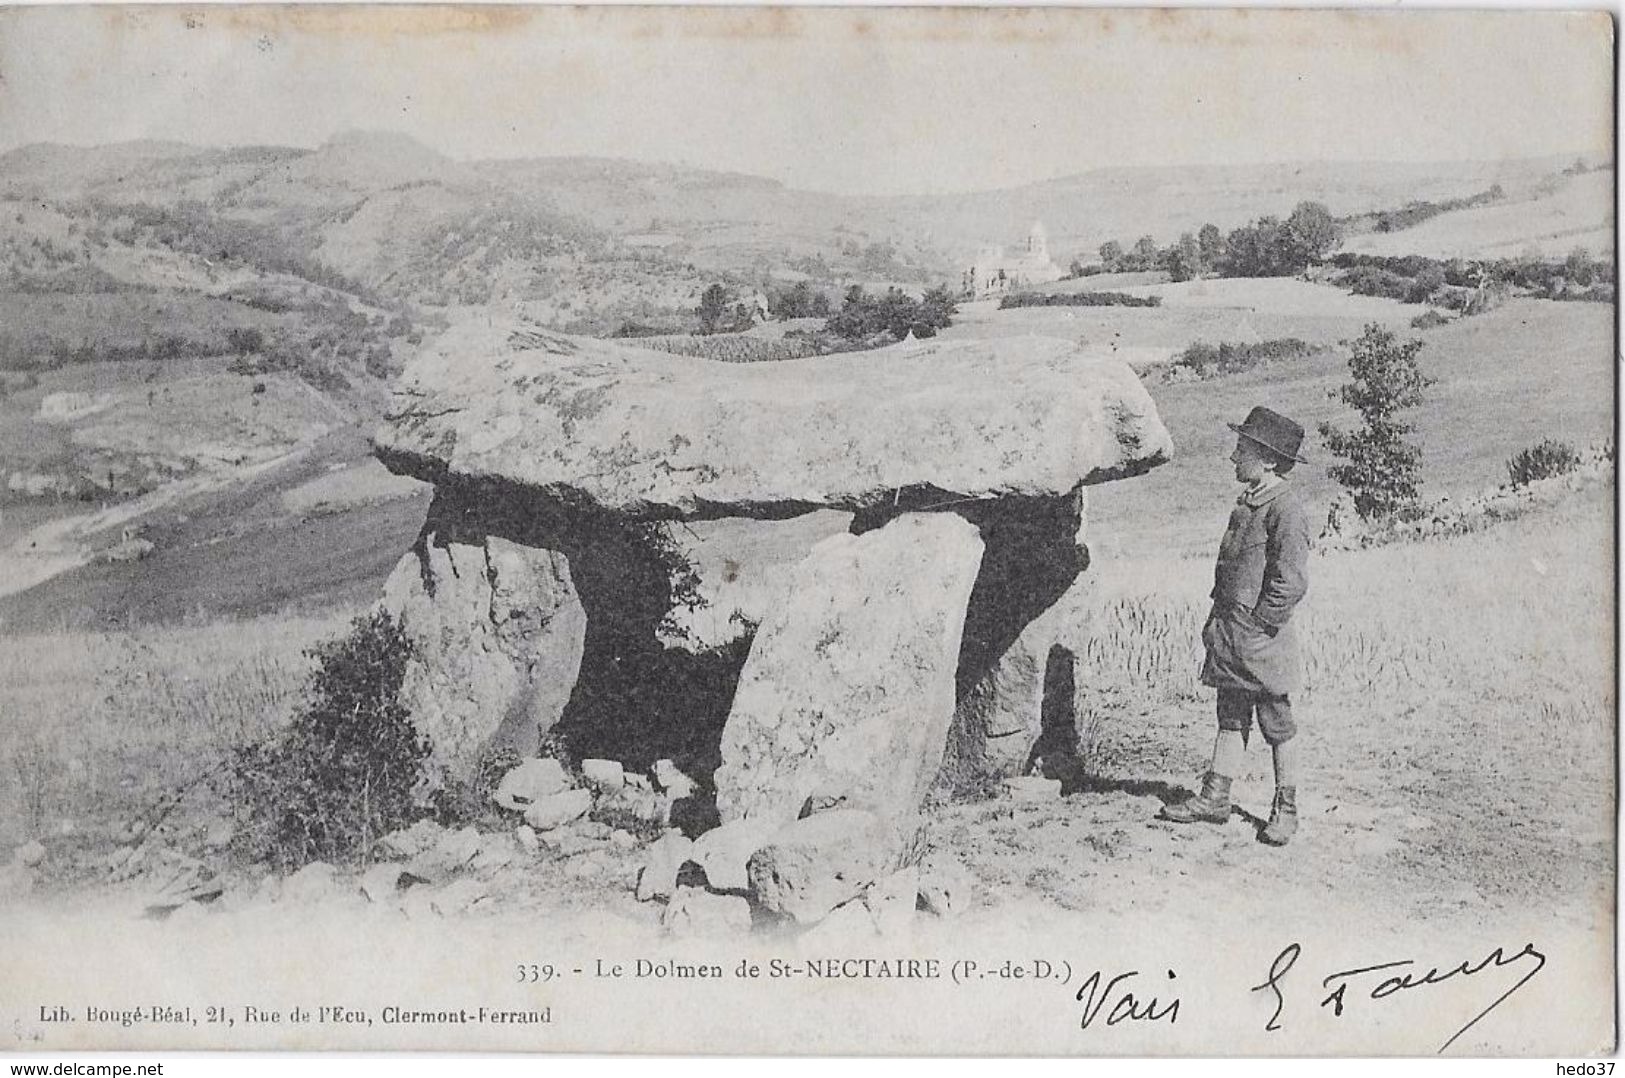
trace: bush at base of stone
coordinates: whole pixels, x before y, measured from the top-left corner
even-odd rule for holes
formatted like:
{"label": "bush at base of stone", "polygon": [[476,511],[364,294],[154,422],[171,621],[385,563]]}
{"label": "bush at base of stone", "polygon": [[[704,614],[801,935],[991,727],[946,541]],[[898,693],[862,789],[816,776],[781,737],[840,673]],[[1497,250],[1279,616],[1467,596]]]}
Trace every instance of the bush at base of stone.
{"label": "bush at base of stone", "polygon": [[1512,487],[1517,488],[1537,480],[1566,474],[1575,470],[1580,462],[1580,455],[1569,443],[1547,439],[1534,446],[1523,450],[1507,461],[1507,469]]}
{"label": "bush at base of stone", "polygon": [[234,852],[256,862],[266,862],[286,871],[316,860],[366,862],[376,840],[421,816],[412,794],[422,775],[428,749],[398,697],[410,647],[400,627],[388,614],[380,611],[357,618],[346,637],[321,645],[309,653],[316,664],[302,709],[274,741],[240,747],[228,763],[228,792],[237,820]]}

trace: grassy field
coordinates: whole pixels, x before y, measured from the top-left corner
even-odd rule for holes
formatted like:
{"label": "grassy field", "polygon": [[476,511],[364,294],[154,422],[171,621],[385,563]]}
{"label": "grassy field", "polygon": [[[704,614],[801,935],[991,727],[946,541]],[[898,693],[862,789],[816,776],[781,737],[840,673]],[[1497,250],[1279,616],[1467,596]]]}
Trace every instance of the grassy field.
{"label": "grassy field", "polygon": [[1134,294],[1163,296],[1163,305],[1155,308],[1113,307],[1029,307],[998,310],[996,300],[961,304],[953,325],[940,334],[946,339],[999,337],[1026,334],[1053,336],[1081,342],[1088,348],[1109,351],[1136,368],[1164,361],[1193,342],[1220,343],[1292,338],[1330,346],[1359,335],[1365,324],[1374,321],[1393,328],[1403,328],[1423,309],[1380,298],[1356,296],[1337,288],[1287,279],[1216,279],[1182,283],[1125,286],[1122,290]]}
{"label": "grassy field", "polygon": [[1595,256],[1608,257],[1614,249],[1614,171],[1608,170],[1562,179],[1550,193],[1535,199],[1516,199],[1442,214],[1411,228],[1389,233],[1373,232],[1350,239],[1345,248],[1351,252],[1381,255],[1421,254],[1439,258],[1508,258],[1530,253],[1560,260],[1577,247],[1585,247]]}
{"label": "grassy field", "polygon": [[[1460,496],[1506,483],[1506,459],[1549,436],[1582,448],[1612,436],[1614,389],[1612,309],[1605,305],[1519,300],[1487,314],[1414,335],[1426,342],[1418,358],[1424,370],[1438,380],[1413,416],[1423,450],[1424,495]],[[1241,421],[1252,406],[1263,403],[1296,419],[1309,431],[1304,454],[1312,461],[1293,474],[1322,514],[1337,492],[1325,469],[1331,462],[1315,430],[1323,419],[1350,426],[1357,418],[1333,396],[1348,375],[1344,354],[1331,351],[1300,362],[1197,383],[1147,386],[1176,444],[1176,459],[1139,480],[1093,488],[1090,499],[1091,545],[1107,556],[1154,551],[1209,554],[1235,492],[1228,458],[1235,438],[1224,423]]]}
{"label": "grassy field", "polygon": [[10,636],[0,654],[0,841],[14,842],[27,835],[62,834],[65,822],[82,841],[94,846],[106,840],[105,826],[147,809],[169,787],[197,779],[218,762],[229,747],[257,737],[286,714],[308,673],[302,650],[342,630],[345,619],[337,614],[316,618],[276,617],[174,628]]}

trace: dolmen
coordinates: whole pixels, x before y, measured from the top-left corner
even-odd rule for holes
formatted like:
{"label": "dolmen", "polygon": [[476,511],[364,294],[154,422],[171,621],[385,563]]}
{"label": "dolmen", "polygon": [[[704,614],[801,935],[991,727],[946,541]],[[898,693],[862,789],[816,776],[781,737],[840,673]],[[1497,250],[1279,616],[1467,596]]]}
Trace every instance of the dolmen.
{"label": "dolmen", "polygon": [[1043,337],[909,342],[876,350],[772,363],[726,364],[526,328],[472,324],[449,331],[404,371],[373,447],[391,471],[433,483],[435,495],[420,537],[387,580],[383,601],[414,644],[404,692],[443,783],[473,782],[491,759],[552,753],[623,761],[630,770],[671,758],[702,787],[685,829],[746,864],[750,888],[765,906],[798,915],[915,857],[920,809],[929,796],[973,795],[1031,769],[1048,736],[1066,737],[1089,556],[1084,540],[1087,487],[1139,475],[1171,458],[1172,444],[1147,393],[1127,365],[1068,341]]}

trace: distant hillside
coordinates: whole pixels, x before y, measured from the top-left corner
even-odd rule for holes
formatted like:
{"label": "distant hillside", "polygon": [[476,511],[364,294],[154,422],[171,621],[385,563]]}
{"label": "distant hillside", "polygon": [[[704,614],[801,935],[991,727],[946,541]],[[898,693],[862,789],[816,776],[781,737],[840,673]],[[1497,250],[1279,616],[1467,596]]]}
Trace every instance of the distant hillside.
{"label": "distant hillside", "polygon": [[1501,202],[1442,213],[1410,228],[1391,232],[1374,232],[1352,239],[1343,246],[1351,252],[1388,256],[1416,254],[1439,258],[1499,259],[1530,254],[1559,259],[1579,247],[1605,260],[1614,249],[1615,172],[1612,168],[1580,174],[1549,177]]}

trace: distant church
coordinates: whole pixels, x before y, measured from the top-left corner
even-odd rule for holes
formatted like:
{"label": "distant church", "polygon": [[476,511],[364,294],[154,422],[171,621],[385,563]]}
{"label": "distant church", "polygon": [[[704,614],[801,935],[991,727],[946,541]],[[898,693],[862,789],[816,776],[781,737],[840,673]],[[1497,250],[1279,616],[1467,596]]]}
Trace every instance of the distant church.
{"label": "distant church", "polygon": [[1064,271],[1052,262],[1048,249],[1047,234],[1041,222],[1034,221],[1024,245],[1015,254],[1007,255],[1002,246],[987,246],[982,249],[962,276],[962,288],[965,295],[976,298],[1002,295],[1022,287],[1056,281],[1064,277]]}

